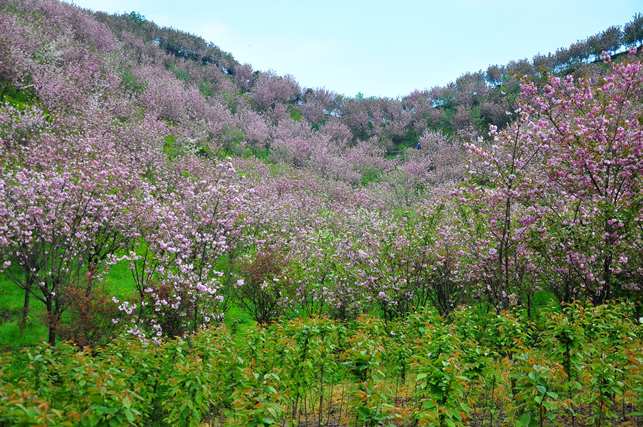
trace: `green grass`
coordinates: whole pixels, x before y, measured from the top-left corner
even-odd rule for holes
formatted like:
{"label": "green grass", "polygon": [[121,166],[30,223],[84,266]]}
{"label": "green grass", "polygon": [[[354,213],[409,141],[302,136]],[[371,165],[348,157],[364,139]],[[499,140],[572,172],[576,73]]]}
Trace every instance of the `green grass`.
{"label": "green grass", "polygon": [[105,277],[105,283],[110,291],[118,298],[130,295],[135,291],[135,282],[126,262],[120,262],[110,268],[109,274]]}
{"label": "green grass", "polygon": [[[11,281],[4,275],[0,275],[0,349],[7,348],[18,348],[33,345],[39,341],[47,338],[47,328],[44,321],[46,312],[44,304],[38,300],[32,295],[30,301],[30,310],[26,327],[23,331],[20,330],[19,323],[24,302],[24,291]],[[135,288],[135,283],[126,263],[119,263],[111,268],[104,281],[108,291],[118,298],[124,298],[132,294]]]}
{"label": "green grass", "polygon": [[237,306],[231,306],[225,314],[223,322],[233,333],[239,337],[243,337],[246,335],[245,332],[248,328],[253,327],[256,323],[248,313],[241,308]]}
{"label": "green grass", "polygon": [[41,339],[46,337],[47,330],[43,322],[45,311],[44,305],[32,296],[30,304],[31,308],[26,327],[24,331],[20,331],[19,322],[21,317],[25,292],[2,274],[0,277],[0,349],[6,347],[20,347],[32,345]]}
{"label": "green grass", "polygon": [[[27,327],[21,332],[19,325],[20,318],[24,301],[24,291],[3,275],[0,275],[0,348],[18,348],[32,345],[47,337],[47,329],[44,323],[45,313],[45,306],[34,297],[31,298],[31,307]],[[135,292],[135,284],[127,262],[122,262],[111,267],[103,282],[108,293],[122,300],[127,298]],[[253,328],[256,323],[247,311],[233,303],[225,313],[224,322],[234,333],[243,339],[248,328]],[[532,316],[536,319],[539,315],[539,308],[551,304],[555,299],[553,295],[545,291],[538,291],[533,294],[532,301]],[[482,303],[478,306],[478,310],[485,311],[487,307]]]}
{"label": "green grass", "polygon": [[[44,323],[45,313],[45,305],[32,296],[31,299],[29,321],[24,331],[20,331],[19,322],[24,302],[24,291],[12,282],[5,275],[0,275],[0,348],[18,348],[33,345],[39,341],[47,338],[47,328]],[[104,283],[108,292],[120,299],[124,299],[132,295],[135,289],[135,283],[127,263],[122,262],[111,267],[109,273],[105,276]],[[239,330],[242,336],[245,329],[252,327],[255,323],[251,316],[238,306],[233,306],[226,312],[224,322],[233,330]]]}

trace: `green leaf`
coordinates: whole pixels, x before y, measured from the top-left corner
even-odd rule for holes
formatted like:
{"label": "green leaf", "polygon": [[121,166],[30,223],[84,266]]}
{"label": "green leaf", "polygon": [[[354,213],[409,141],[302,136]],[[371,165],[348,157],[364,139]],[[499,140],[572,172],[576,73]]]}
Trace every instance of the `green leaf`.
{"label": "green leaf", "polygon": [[357,411],[361,416],[365,417],[369,417],[371,414],[371,412],[369,408],[365,407],[359,407],[358,409],[357,407]]}
{"label": "green leaf", "polygon": [[135,419],[132,413],[129,409],[126,408],[124,411],[124,412],[126,416],[128,421],[133,423],[135,420]]}
{"label": "green leaf", "polygon": [[118,408],[114,408],[102,406],[98,406],[100,407],[96,408],[97,413],[102,414],[113,414],[117,412],[118,412]]}
{"label": "green leaf", "polygon": [[531,420],[531,415],[530,413],[526,413],[520,418],[520,422],[519,420],[521,426],[528,426]]}

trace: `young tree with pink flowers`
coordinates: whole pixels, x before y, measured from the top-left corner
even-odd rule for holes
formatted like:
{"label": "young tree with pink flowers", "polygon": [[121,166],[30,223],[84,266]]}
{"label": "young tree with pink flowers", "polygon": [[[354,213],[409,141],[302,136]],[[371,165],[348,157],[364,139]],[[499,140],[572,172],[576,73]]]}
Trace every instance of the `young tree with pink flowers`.
{"label": "young tree with pink flowers", "polygon": [[136,181],[113,153],[96,159],[79,153],[96,150],[88,140],[81,140],[76,146],[77,154],[73,159],[64,157],[64,164],[55,146],[33,145],[17,152],[3,147],[2,186],[0,193],[0,222],[4,231],[0,240],[0,251],[3,261],[3,271],[9,278],[26,292],[25,309],[30,295],[45,304],[49,318],[49,343],[55,344],[56,326],[68,303],[65,294],[66,287],[89,278],[89,284],[102,273],[110,256],[121,248],[126,238],[119,215],[129,204],[122,196],[135,192]]}
{"label": "young tree with pink flowers", "polygon": [[[243,197],[233,183],[234,169],[230,163],[214,167],[206,160],[188,156],[166,166],[156,186],[150,186],[132,209],[137,238],[128,242],[123,255],[117,261],[128,262],[135,282],[137,297],[130,301],[117,301],[125,319],[129,318],[133,324],[129,331],[143,339],[157,340],[164,335],[182,335],[187,332],[194,332],[200,327],[222,317],[219,306],[223,300],[224,273],[219,270],[218,262],[241,237],[241,230],[237,220]],[[159,192],[163,196],[153,197],[153,192]]]}
{"label": "young tree with pink flowers", "polygon": [[643,210],[642,183],[643,165],[640,160],[643,149],[643,135],[639,120],[641,112],[640,100],[643,93],[643,74],[640,62],[613,63],[606,54],[603,61],[612,68],[610,73],[596,83],[583,79],[550,77],[540,94],[532,84],[524,85],[524,91],[532,97],[525,107],[534,118],[532,127],[535,139],[545,148],[546,154],[543,160],[543,182],[536,187],[537,205],[542,218],[536,231],[536,247],[546,268],[542,268],[546,281],[562,301],[581,296],[589,298],[596,304],[640,289],[641,256],[637,246],[640,239],[638,228]]}
{"label": "young tree with pink flowers", "polygon": [[584,79],[549,77],[541,92],[534,83],[522,83],[521,119],[499,133],[492,126],[488,148],[470,145],[474,156],[469,177],[469,185],[460,196],[467,214],[468,231],[474,233],[477,250],[471,249],[473,274],[478,276],[487,296],[505,307],[511,295],[526,292],[526,298],[535,289],[545,287],[565,302],[578,298],[589,298],[595,303],[602,303],[616,296],[639,290],[640,253],[637,248],[640,235],[637,230],[643,206],[641,196],[641,155],[643,139],[639,122],[642,75],[640,62],[613,64],[606,55],[604,60],[611,68],[610,74],[594,83]]}

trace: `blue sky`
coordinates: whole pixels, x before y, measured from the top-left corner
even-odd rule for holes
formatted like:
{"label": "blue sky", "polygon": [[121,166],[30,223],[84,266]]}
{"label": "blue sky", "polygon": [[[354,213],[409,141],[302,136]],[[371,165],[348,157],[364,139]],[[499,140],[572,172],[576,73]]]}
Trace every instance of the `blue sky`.
{"label": "blue sky", "polygon": [[200,36],[232,54],[239,62],[252,64],[254,70],[273,70],[281,75],[290,74],[304,87],[322,87],[351,97],[360,92],[366,96],[393,97],[406,95],[414,90],[442,86],[467,72],[474,72],[495,64],[503,65],[512,60],[530,59],[538,53],[545,54],[602,31],[612,25],[622,25],[632,20],[634,13],[643,12],[643,0],[501,0],[398,0],[394,1],[364,0],[213,0],[209,1],[189,0],[72,0],[79,7],[112,13],[137,12],[159,25],[171,27]]}

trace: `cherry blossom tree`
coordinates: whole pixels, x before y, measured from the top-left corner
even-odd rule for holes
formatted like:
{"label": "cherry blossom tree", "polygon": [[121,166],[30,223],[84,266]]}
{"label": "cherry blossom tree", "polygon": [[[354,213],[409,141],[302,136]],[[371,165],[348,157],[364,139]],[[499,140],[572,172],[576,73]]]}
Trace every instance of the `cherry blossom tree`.
{"label": "cherry blossom tree", "polygon": [[243,131],[248,143],[254,150],[259,151],[269,146],[270,129],[262,116],[250,108],[239,108],[235,115],[235,119],[239,128]]}
{"label": "cherry blossom tree", "polygon": [[[83,280],[85,275],[94,278],[102,272],[110,256],[124,245],[118,213],[128,205],[122,196],[132,192],[136,184],[117,157],[109,155],[99,159],[78,155],[61,163],[54,147],[41,146],[26,147],[29,156],[18,156],[13,152],[3,148],[1,219],[3,233],[0,242],[4,273],[26,292],[26,306],[29,294],[45,304],[49,318],[49,342],[54,345],[56,333],[55,325],[66,308],[65,287]],[[84,141],[75,147],[78,153],[87,150],[92,153],[96,148],[89,148],[91,141]],[[20,157],[29,159],[27,165],[17,161]],[[48,164],[55,167],[44,168]]]}
{"label": "cherry blossom tree", "polygon": [[303,103],[301,107],[303,117],[313,124],[320,126],[324,122],[328,115],[332,114],[334,110],[336,94],[323,88],[319,88],[313,89],[309,88],[304,91],[302,98]]}
{"label": "cherry blossom tree", "polygon": [[[240,232],[237,222],[237,209],[243,202],[235,186],[226,184],[226,176],[235,172],[231,164],[222,164],[215,168],[202,160],[191,156],[179,159],[164,171],[162,183],[157,186],[149,187],[132,209],[137,239],[129,241],[125,248],[126,254],[113,261],[128,262],[136,285],[137,297],[132,301],[118,301],[120,309],[128,316],[132,316],[133,326],[128,330],[139,338],[158,340],[161,335],[182,335],[223,316],[217,309],[224,298],[220,291],[223,285],[223,274],[217,267],[218,260],[231,249],[230,244],[236,241]],[[160,191],[164,198],[153,197],[150,193]]]}
{"label": "cherry blossom tree", "polygon": [[639,159],[643,141],[639,122],[640,104],[636,101],[641,95],[641,62],[612,64],[608,56],[603,57],[612,69],[609,75],[595,83],[582,79],[550,77],[541,95],[532,84],[525,86],[525,91],[533,97],[527,108],[534,115],[533,128],[540,144],[548,150],[543,163],[547,181],[539,189],[539,203],[543,218],[539,233],[539,253],[551,263],[549,283],[557,283],[552,287],[563,301],[581,295],[601,303],[624,291],[638,289],[635,273],[640,267],[640,253],[634,248],[639,235],[635,229],[641,210],[641,163]]}
{"label": "cherry blossom tree", "polygon": [[489,146],[466,144],[473,156],[468,166],[467,182],[457,195],[460,199],[460,220],[469,237],[466,251],[470,266],[469,280],[476,293],[498,309],[507,308],[525,288],[530,295],[531,273],[535,268],[526,240],[532,221],[528,211],[530,187],[543,148],[532,140],[528,113],[523,113],[518,121],[498,134],[496,127],[491,125],[489,135],[493,139]]}
{"label": "cherry blossom tree", "polygon": [[509,295],[532,291],[545,284],[562,302],[585,296],[598,304],[621,293],[639,290],[637,280],[640,263],[637,226],[641,209],[640,187],[641,163],[638,159],[641,149],[640,106],[634,101],[641,95],[641,63],[611,63],[608,56],[603,57],[611,68],[610,74],[594,83],[585,79],[550,77],[540,93],[534,83],[524,83],[520,120],[499,133],[492,126],[490,135],[494,138],[489,147],[469,145],[477,159],[470,168],[468,193],[461,196],[468,213],[468,230],[475,233],[476,250],[470,249],[475,273],[486,283],[486,295],[505,306]]}
{"label": "cherry blossom tree", "polygon": [[269,72],[260,74],[251,90],[252,98],[257,108],[260,112],[264,112],[274,120],[278,121],[284,116],[285,108],[299,97],[301,89],[293,77],[289,75],[282,77],[278,76],[273,72]]}

